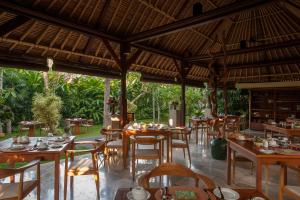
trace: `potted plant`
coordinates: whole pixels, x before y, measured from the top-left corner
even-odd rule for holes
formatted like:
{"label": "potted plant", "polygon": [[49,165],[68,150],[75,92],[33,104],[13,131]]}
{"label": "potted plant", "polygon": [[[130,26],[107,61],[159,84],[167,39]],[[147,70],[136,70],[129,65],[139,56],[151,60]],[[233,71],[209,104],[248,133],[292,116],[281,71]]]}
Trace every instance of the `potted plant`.
{"label": "potted plant", "polygon": [[56,133],[59,122],[59,121],[61,117],[60,113],[62,105],[61,98],[55,95],[53,92],[48,91],[44,94],[38,93],[33,97],[32,111],[34,116],[34,119],[44,124],[45,124],[45,126],[49,128],[49,132],[54,133]]}
{"label": "potted plant", "polygon": [[211,143],[211,150],[212,158],[216,159],[217,160],[225,160],[227,156],[227,142],[225,138],[224,137],[224,131],[223,122],[222,122],[218,119],[215,119],[211,120],[213,131],[217,132],[217,137],[212,140]]}
{"label": "potted plant", "polygon": [[133,103],[130,101],[128,101],[127,104],[127,121],[129,122],[134,121],[134,114],[137,109],[137,105]]}

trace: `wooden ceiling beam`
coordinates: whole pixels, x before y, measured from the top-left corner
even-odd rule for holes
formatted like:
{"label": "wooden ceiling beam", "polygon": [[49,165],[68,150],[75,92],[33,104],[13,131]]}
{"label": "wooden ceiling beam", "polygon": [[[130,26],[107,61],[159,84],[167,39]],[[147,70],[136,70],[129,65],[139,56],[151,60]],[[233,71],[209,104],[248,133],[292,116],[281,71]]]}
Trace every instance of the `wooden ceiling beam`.
{"label": "wooden ceiling beam", "polygon": [[[231,65],[227,65],[229,71],[230,70],[238,69],[255,68],[260,68],[272,66],[284,65],[293,64],[299,64],[300,62],[300,57],[291,57],[293,58],[288,58],[279,60],[265,61],[254,63],[235,64]],[[223,66],[221,66],[217,65],[217,67],[221,72],[222,70]]]}
{"label": "wooden ceiling beam", "polygon": [[272,0],[245,0],[243,1],[238,1],[234,3],[218,8],[209,11],[201,15],[197,16],[190,17],[180,20],[161,26],[129,36],[126,39],[127,42],[138,42],[154,38],[173,33],[184,30],[190,28],[207,24],[236,14],[244,11],[256,8],[263,5],[269,4]]}
{"label": "wooden ceiling beam", "polygon": [[[177,81],[171,77],[164,76],[160,76],[155,74],[143,73],[141,73],[141,78],[139,79],[143,82],[151,82],[158,83],[169,84],[173,84],[180,85],[181,83],[181,81]],[[186,86],[197,87],[204,87],[204,85],[202,81],[198,81],[194,80],[186,79],[186,83],[185,81]]]}
{"label": "wooden ceiling beam", "polygon": [[92,36],[104,38],[109,40],[117,42],[123,41],[119,38],[103,31],[96,30],[70,21],[64,19],[41,11],[26,7],[20,4],[14,3],[6,0],[2,0],[1,2],[0,0],[0,9],[6,11],[8,11],[14,13],[18,15],[25,16],[28,18],[31,18],[36,20],[41,21],[58,26],[64,28],[71,29],[71,30],[79,32],[86,35],[92,35]]}
{"label": "wooden ceiling beam", "polygon": [[[264,45],[246,48],[244,49],[237,49],[229,51],[226,52],[226,55],[229,56],[242,54],[255,52],[260,51],[264,51],[274,49],[279,49],[283,48],[294,47],[298,45],[300,45],[300,39],[296,39],[298,40],[291,40],[287,42],[286,41],[284,42],[277,43]],[[222,50],[221,52],[217,53],[207,56],[202,56],[200,55],[187,58],[183,59],[186,61],[191,62],[200,61],[204,61],[208,60],[224,58],[224,54]]]}
{"label": "wooden ceiling beam", "polygon": [[17,28],[21,26],[30,20],[31,19],[26,17],[20,16],[18,16],[8,21],[4,24],[0,26],[0,37],[1,37],[7,34]]}
{"label": "wooden ceiling beam", "polygon": [[131,65],[135,62],[136,62],[136,61],[143,51],[140,49],[139,49],[128,59],[127,64],[129,67],[129,69]]}
{"label": "wooden ceiling beam", "polygon": [[119,58],[112,47],[108,40],[104,39],[102,39],[103,42],[105,46],[117,64],[120,71],[121,69],[121,62]]}
{"label": "wooden ceiling beam", "polygon": [[[60,28],[67,29],[89,36],[108,40],[119,43],[124,42],[124,39],[115,36],[111,33],[107,33],[98,28],[94,29],[83,25],[78,23],[73,22],[41,11],[26,7],[20,4],[14,3],[7,0],[0,0],[0,10],[7,11],[12,13],[30,18],[60,27]],[[176,54],[168,51],[159,49],[148,45],[140,44],[136,44],[135,47],[139,48],[152,53],[158,54],[163,56],[177,59],[181,59],[183,57]]]}
{"label": "wooden ceiling beam", "polygon": [[[114,71],[109,67],[102,65],[103,66],[86,65],[81,63],[66,61],[55,60],[53,70],[63,72],[73,73],[77,73],[87,75],[106,77],[118,79],[120,78],[120,75],[118,71]],[[46,62],[46,58],[40,58],[24,55],[9,54],[5,52],[0,52],[0,64],[9,67],[24,69],[36,70],[39,71],[48,71],[47,63]]]}

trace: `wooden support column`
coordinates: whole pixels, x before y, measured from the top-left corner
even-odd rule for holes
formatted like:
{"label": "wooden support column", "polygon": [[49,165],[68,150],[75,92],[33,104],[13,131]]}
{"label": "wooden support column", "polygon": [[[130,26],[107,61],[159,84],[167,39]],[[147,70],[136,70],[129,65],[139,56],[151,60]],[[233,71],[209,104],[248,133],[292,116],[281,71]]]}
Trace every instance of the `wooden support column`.
{"label": "wooden support column", "polygon": [[223,90],[224,106],[224,114],[227,115],[228,113],[228,100],[227,91],[227,87],[228,73],[229,75],[227,64],[227,52],[225,42],[226,38],[225,36],[225,32],[223,32],[222,37],[222,43],[221,41],[224,57],[223,64],[224,68],[223,81]]}
{"label": "wooden support column", "polygon": [[185,103],[186,97],[185,99],[186,93],[185,94],[186,88],[186,73],[185,69],[187,68],[187,63],[183,62],[181,62],[181,73],[180,71],[181,75],[181,110],[182,116],[181,114],[182,119],[181,120],[181,124],[179,125],[184,126],[185,126],[186,107],[186,101]]}
{"label": "wooden support column", "polygon": [[121,81],[120,104],[120,114],[121,126],[123,127],[126,125],[127,121],[127,106],[126,87],[126,78],[128,66],[127,65],[127,55],[125,50],[128,48],[127,44],[121,43],[120,46],[120,59],[121,77]]}
{"label": "wooden support column", "polygon": [[217,84],[216,75],[215,71],[214,64],[215,63],[211,62],[208,67],[209,71],[209,78],[208,85],[210,92],[209,98],[210,102],[212,115],[213,117],[217,117]]}
{"label": "wooden support column", "polygon": [[224,73],[223,82],[224,80],[223,85],[223,90],[224,106],[224,114],[227,115],[228,113],[228,103],[227,88],[227,84],[228,70],[225,64],[224,66]]}

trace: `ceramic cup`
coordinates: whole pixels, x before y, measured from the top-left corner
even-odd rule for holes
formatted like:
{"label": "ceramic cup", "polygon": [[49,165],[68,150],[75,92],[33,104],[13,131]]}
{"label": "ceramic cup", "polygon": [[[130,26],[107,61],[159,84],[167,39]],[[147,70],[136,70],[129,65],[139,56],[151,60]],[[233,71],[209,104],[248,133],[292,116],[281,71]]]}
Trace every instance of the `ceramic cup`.
{"label": "ceramic cup", "polygon": [[145,189],[141,187],[137,187],[133,189],[132,190],[132,195],[134,199],[135,200],[145,200],[147,196],[147,194],[145,190],[143,190]]}
{"label": "ceramic cup", "polygon": [[277,144],[276,140],[270,140],[269,143],[270,146],[276,146]]}
{"label": "ceramic cup", "polygon": [[45,149],[49,146],[44,142],[40,142],[38,146],[38,149]]}

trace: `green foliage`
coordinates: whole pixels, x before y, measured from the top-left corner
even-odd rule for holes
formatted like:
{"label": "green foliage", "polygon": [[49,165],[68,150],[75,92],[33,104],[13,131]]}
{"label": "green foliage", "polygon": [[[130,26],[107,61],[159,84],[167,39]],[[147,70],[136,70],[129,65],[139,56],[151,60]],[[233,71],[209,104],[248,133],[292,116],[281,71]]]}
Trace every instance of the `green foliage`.
{"label": "green foliage", "polygon": [[61,98],[57,96],[52,92],[49,91],[44,94],[40,93],[35,94],[33,98],[32,110],[34,117],[34,119],[45,124],[46,126],[50,128],[50,132],[55,133],[59,123],[59,121],[61,117],[60,110],[61,112],[62,103]]}

